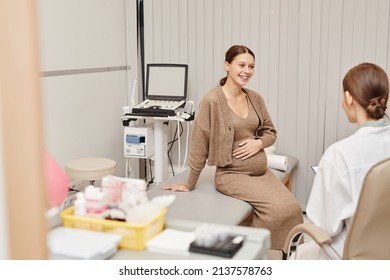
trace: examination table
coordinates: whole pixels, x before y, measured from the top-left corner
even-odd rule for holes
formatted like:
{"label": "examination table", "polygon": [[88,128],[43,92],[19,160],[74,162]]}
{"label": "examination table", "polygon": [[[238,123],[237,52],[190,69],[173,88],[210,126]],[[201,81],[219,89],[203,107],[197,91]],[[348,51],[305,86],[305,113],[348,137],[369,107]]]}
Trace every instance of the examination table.
{"label": "examination table", "polygon": [[[189,169],[169,179],[157,186],[153,186],[147,193],[149,198],[151,198],[162,195],[172,194],[176,194],[176,199],[168,208],[166,216],[166,221],[177,220],[188,220],[209,223],[216,223],[230,225],[240,225],[247,217],[251,215],[253,209],[251,205],[241,200],[227,196],[217,191],[214,185],[214,180],[215,166],[207,166],[202,170],[195,189],[190,192],[176,192],[168,190],[162,190],[160,186],[184,182],[186,181]],[[271,168],[272,172],[291,190],[291,178],[292,172],[298,162],[293,156],[287,156],[288,162],[286,171],[282,171]]]}

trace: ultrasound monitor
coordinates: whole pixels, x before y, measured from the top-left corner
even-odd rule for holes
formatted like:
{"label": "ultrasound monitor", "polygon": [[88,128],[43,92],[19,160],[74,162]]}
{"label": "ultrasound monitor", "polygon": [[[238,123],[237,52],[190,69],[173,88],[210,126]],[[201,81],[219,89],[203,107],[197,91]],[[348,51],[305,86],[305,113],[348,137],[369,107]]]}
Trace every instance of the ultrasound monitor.
{"label": "ultrasound monitor", "polygon": [[187,96],[188,65],[184,64],[148,64],[147,67],[146,92],[146,99],[169,100],[175,100],[179,101],[186,100]]}

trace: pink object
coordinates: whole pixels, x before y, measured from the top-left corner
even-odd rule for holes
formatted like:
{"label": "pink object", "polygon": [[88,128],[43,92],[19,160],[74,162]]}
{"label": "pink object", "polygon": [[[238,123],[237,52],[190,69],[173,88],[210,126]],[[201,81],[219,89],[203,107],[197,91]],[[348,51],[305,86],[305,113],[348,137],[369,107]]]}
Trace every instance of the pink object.
{"label": "pink object", "polygon": [[69,180],[67,175],[65,172],[54,159],[50,154],[45,151],[44,156],[44,165],[45,177],[47,189],[49,208],[60,206],[66,197],[68,192],[69,184],[68,186]]}

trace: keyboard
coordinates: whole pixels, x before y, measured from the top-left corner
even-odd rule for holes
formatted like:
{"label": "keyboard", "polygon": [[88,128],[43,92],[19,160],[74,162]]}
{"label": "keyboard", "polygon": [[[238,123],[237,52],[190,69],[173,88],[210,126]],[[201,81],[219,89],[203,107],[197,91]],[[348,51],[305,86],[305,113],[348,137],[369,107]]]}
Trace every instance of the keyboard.
{"label": "keyboard", "polygon": [[181,109],[185,105],[185,101],[183,100],[179,101],[159,100],[146,100],[136,106],[132,109],[132,113],[133,115],[144,116],[151,116],[162,117],[175,116]]}

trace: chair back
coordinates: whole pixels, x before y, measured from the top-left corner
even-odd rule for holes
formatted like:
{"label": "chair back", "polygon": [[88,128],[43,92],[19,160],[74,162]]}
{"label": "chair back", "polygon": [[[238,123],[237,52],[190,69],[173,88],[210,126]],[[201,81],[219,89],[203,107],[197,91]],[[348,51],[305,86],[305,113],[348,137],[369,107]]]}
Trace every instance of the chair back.
{"label": "chair back", "polygon": [[371,167],[366,176],[364,181],[355,214],[354,215],[346,238],[343,255],[343,259],[362,259],[366,260],[375,259],[385,259],[390,260],[390,157]]}

